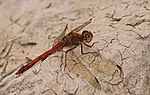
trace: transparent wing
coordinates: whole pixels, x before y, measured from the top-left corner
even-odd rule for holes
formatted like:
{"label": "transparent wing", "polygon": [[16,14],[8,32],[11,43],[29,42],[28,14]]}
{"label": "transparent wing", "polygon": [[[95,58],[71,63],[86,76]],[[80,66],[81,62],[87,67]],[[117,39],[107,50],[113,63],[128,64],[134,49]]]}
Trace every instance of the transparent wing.
{"label": "transparent wing", "polygon": [[[57,43],[62,40],[62,38],[66,35],[66,31],[68,28],[68,24],[67,24],[64,29],[62,33],[54,40],[53,46]],[[72,30],[71,32],[78,32],[86,26],[92,22],[92,18],[90,19],[89,20],[85,22],[81,25]]]}
{"label": "transparent wing", "polygon": [[69,71],[70,72],[80,76],[81,77],[86,80],[89,84],[93,86],[99,90],[101,89],[100,84],[94,75],[84,66],[76,55],[73,51],[69,51],[67,55],[69,55],[65,58],[67,58],[66,61],[66,67]]}
{"label": "transparent wing", "polygon": [[62,40],[62,38],[65,36],[66,32],[67,28],[68,30],[68,24],[67,24],[64,29],[58,37],[54,40],[53,45],[53,46],[58,43],[58,42]]}
{"label": "transparent wing", "polygon": [[71,31],[72,32],[78,32],[86,26],[92,22],[92,18],[90,19],[89,20],[85,22],[81,25]]}

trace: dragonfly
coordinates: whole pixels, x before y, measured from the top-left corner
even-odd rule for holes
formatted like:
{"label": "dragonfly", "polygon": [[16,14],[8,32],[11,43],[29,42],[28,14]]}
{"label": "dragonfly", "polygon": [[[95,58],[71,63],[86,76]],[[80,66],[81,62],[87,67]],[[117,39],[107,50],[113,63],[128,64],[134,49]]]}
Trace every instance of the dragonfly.
{"label": "dragonfly", "polygon": [[68,23],[61,34],[55,39],[54,44],[52,48],[46,51],[45,52],[34,59],[30,61],[25,65],[20,68],[20,69],[14,74],[19,75],[23,73],[29,69],[33,66],[39,61],[41,61],[39,60],[43,61],[50,55],[54,53],[63,49],[64,48],[69,48],[66,51],[66,55],[64,56],[66,56],[68,51],[70,51],[74,49],[78,46],[81,45],[82,47],[82,43],[88,47],[92,47],[95,43],[94,43],[91,45],[86,44],[91,42],[93,38],[93,34],[90,32],[92,31],[84,30],[81,35],[79,32],[79,31],[92,22],[92,18],[90,19],[89,20],[85,22],[81,25],[74,29],[69,33],[64,36],[65,33],[68,27]]}
{"label": "dragonfly", "polygon": [[[87,30],[83,30],[82,33],[79,33],[79,31],[92,22],[92,19],[89,19],[89,20],[85,22],[81,25],[74,29],[69,33],[65,35],[66,31],[68,27],[68,23],[66,26],[63,31],[54,41],[54,45],[52,45],[53,47],[42,54],[36,58],[32,60],[22,67],[16,72],[16,75],[19,75],[23,73],[27,70],[29,69],[39,61],[43,61],[50,55],[56,52],[66,48],[65,55],[65,68],[67,68],[69,72],[79,75],[84,79],[91,85],[97,89],[100,90],[103,88],[102,85],[95,76],[83,63],[84,62],[88,64],[89,66],[93,68],[98,72],[105,75],[105,80],[111,81],[110,84],[116,84],[122,81],[123,73],[121,67],[111,60],[109,60],[103,56],[98,52],[83,52],[83,45],[84,45],[91,48],[96,42],[95,42],[91,45],[86,44],[92,42],[93,36],[92,32]],[[79,45],[81,46],[81,55],[77,56],[79,55],[77,53],[80,51],[76,51],[76,50]],[[67,56],[68,53],[71,56]],[[108,80],[107,78],[108,75]],[[110,79],[109,77],[110,75]]]}

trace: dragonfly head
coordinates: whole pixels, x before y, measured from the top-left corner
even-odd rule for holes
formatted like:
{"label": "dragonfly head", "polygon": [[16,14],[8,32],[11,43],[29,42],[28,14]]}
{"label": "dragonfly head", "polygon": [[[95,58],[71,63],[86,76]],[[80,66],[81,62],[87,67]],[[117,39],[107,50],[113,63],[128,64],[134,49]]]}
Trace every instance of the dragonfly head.
{"label": "dragonfly head", "polygon": [[82,33],[82,37],[84,42],[87,43],[91,42],[91,41],[93,38],[93,33],[92,35],[91,31],[84,30]]}

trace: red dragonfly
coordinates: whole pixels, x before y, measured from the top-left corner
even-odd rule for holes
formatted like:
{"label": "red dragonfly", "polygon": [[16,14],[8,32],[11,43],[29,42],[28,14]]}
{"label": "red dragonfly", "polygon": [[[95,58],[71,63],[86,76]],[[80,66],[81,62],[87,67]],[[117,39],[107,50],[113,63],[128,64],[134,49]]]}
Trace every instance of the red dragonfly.
{"label": "red dragonfly", "polygon": [[[29,62],[18,70],[16,73],[16,75],[19,75],[23,73],[34,65],[39,61],[41,61],[39,60],[43,61],[50,55],[56,52],[56,51],[60,51],[61,50],[65,47],[69,47],[69,48],[66,52],[66,53],[71,50],[72,50],[78,46],[79,45],[81,45],[82,48],[82,43],[87,46],[90,47],[91,47],[95,44],[94,43],[90,46],[91,45],[85,44],[91,42],[92,38],[93,40],[93,35],[90,31],[84,30],[81,35],[79,32],[79,31],[89,24],[91,23],[92,19],[92,18],[90,19],[81,25],[74,29],[69,33],[66,36],[62,37],[60,36],[63,36],[65,33],[68,27],[67,26],[69,25],[66,25],[66,26],[63,32],[62,33],[55,41],[56,44],[50,49],[45,52]],[[83,53],[82,50],[81,48],[81,53]]]}

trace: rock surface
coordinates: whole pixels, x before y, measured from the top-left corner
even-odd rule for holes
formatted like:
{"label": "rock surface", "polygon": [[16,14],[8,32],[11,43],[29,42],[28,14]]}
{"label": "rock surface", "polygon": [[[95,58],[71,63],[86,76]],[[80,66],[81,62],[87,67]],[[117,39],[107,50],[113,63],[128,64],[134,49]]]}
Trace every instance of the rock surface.
{"label": "rock surface", "polygon": [[[150,0],[77,0],[0,0],[0,95],[149,95],[150,93]],[[80,54],[80,47],[77,48],[69,53],[67,59],[67,65],[64,71],[64,52],[58,52],[50,56],[45,60],[39,63],[19,76],[15,75],[16,71],[28,61],[35,58],[42,53],[52,47],[54,40],[63,30],[66,24],[69,24],[67,33],[91,18],[93,19],[92,23],[83,29],[92,31],[94,37],[91,43],[98,42],[91,48],[84,47],[84,51],[96,52],[84,55]]]}

